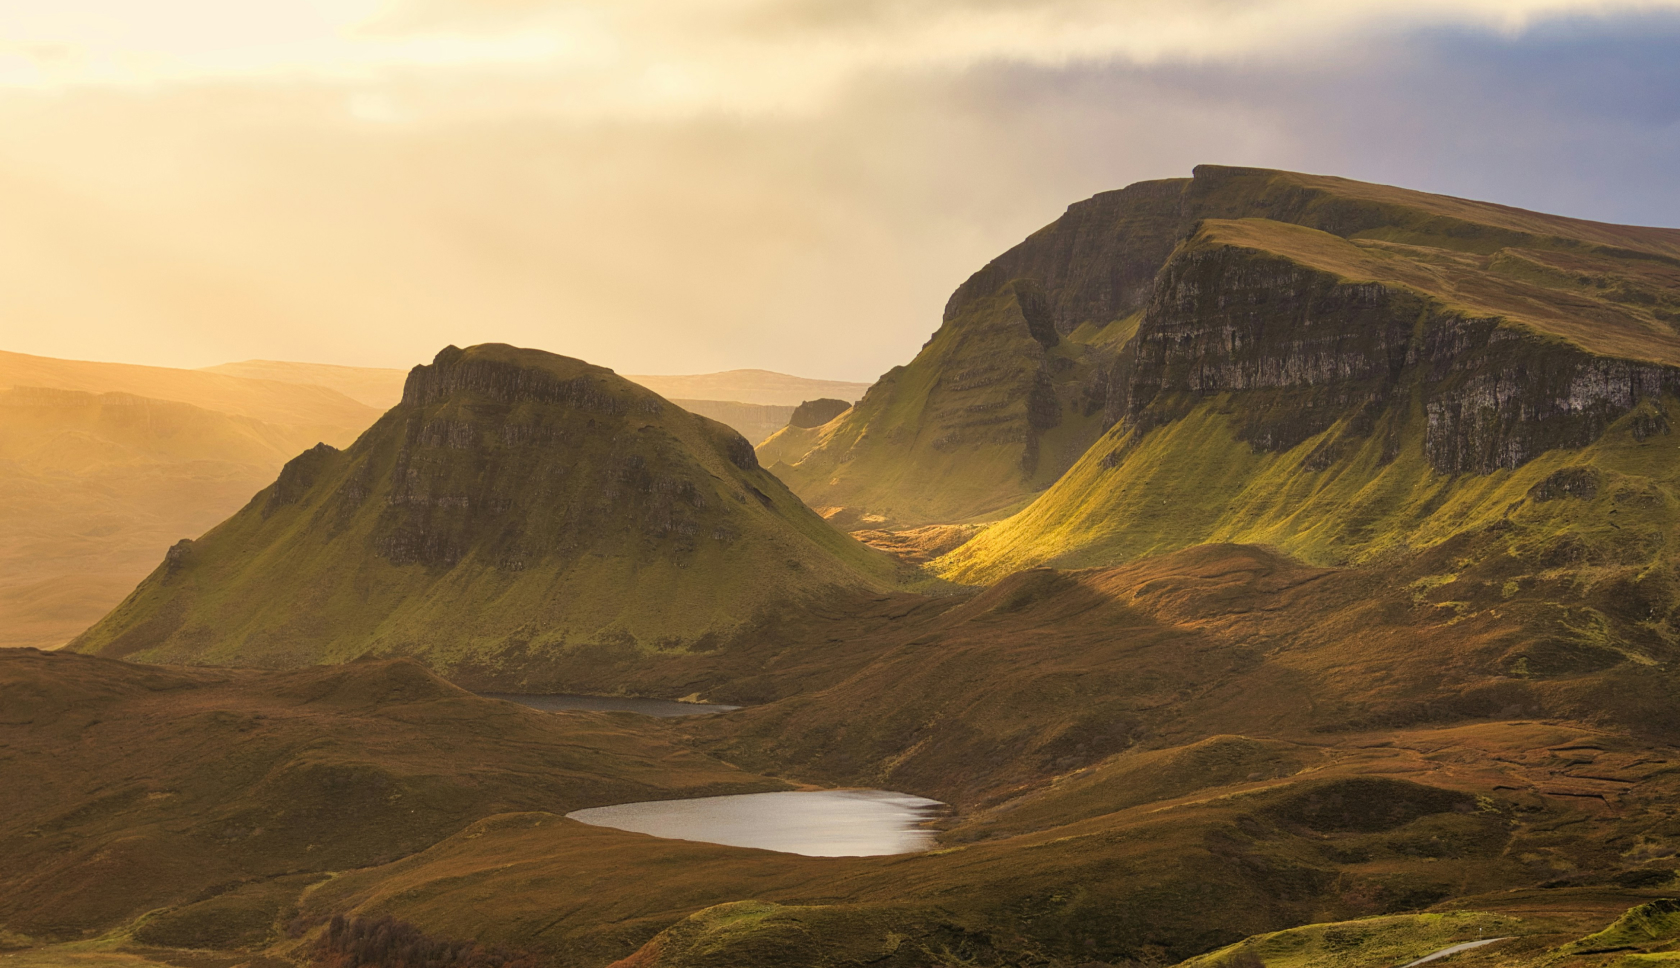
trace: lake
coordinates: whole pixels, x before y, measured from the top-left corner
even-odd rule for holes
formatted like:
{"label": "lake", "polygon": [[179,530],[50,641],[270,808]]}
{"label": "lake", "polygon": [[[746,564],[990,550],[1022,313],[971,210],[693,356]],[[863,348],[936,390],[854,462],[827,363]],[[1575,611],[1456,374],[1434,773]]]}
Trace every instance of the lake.
{"label": "lake", "polygon": [[483,693],[483,697],[505,700],[543,711],[622,711],[657,717],[671,717],[713,714],[735,710],[742,707],[728,705],[626,697],[608,697],[562,694],[517,694]]}
{"label": "lake", "polygon": [[578,810],[566,815],[584,823],[669,838],[816,856],[870,856],[918,852],[932,848],[936,834],[923,826],[946,806],[938,801],[880,789],[782,792],[634,803]]}

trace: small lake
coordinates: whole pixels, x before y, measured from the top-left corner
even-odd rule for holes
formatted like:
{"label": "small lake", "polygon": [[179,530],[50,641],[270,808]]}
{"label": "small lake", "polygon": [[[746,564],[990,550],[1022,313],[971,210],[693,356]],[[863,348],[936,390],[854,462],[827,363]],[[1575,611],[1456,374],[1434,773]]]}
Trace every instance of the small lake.
{"label": "small lake", "polygon": [[562,694],[517,694],[483,693],[483,697],[504,700],[543,711],[622,711],[657,717],[674,717],[713,714],[735,710],[742,707],[728,705],[626,697],[608,697]]}
{"label": "small lake", "polygon": [[945,807],[941,802],[896,792],[876,790],[839,790],[781,792],[635,803],[578,810],[566,816],[584,823],[668,838],[817,856],[870,856],[920,852],[934,847],[935,833],[923,826]]}

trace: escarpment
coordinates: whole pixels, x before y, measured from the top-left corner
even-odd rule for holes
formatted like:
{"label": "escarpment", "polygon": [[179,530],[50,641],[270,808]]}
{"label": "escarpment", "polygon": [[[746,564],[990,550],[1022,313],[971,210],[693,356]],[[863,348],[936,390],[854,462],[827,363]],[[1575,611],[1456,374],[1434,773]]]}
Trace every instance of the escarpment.
{"label": "escarpment", "polygon": [[895,579],[891,562],[830,528],[758,465],[752,447],[732,429],[681,409],[605,369],[541,352],[489,345],[442,351],[432,364],[412,370],[402,401],[346,451],[321,446],[297,457],[248,507],[195,543],[184,565],[171,560],[74,645],[83,651],[156,660],[287,666],[376,654],[411,654],[444,671],[468,664],[492,684],[510,654],[526,669],[590,648],[679,650],[705,636],[726,633],[774,602],[838,587],[884,587]]}
{"label": "escarpment", "polygon": [[1204,397],[1227,394],[1242,415],[1235,436],[1258,450],[1286,452],[1347,419],[1349,432],[1369,432],[1374,413],[1414,400],[1426,416],[1421,449],[1432,468],[1445,475],[1513,470],[1551,449],[1585,447],[1643,401],[1651,401],[1653,416],[1638,427],[1640,434],[1667,432],[1662,396],[1675,391],[1680,369],[1659,363],[1606,357],[1502,320],[1471,314],[1403,285],[1347,278],[1279,256],[1221,242],[1218,222],[1209,222],[1164,270],[1138,329],[1111,371],[1104,411],[1107,422],[1144,430],[1170,420]]}
{"label": "escarpment", "polygon": [[1090,453],[1114,463],[1103,434],[1140,437],[1221,396],[1232,413],[1231,437],[1258,453],[1285,453],[1313,441],[1305,466],[1322,470],[1380,431],[1376,454],[1386,464],[1414,444],[1435,473],[1448,476],[1514,470],[1554,449],[1586,447],[1631,414],[1641,434],[1662,433],[1680,351],[1680,232],[1599,224],[1336,178],[1204,165],[1189,179],[1149,182],[1089,198],[973,275],[951,296],[941,327],[912,363],[888,372],[861,403],[820,433],[787,434],[764,450],[776,473],[809,503],[878,527],[999,520],[1039,499]]}

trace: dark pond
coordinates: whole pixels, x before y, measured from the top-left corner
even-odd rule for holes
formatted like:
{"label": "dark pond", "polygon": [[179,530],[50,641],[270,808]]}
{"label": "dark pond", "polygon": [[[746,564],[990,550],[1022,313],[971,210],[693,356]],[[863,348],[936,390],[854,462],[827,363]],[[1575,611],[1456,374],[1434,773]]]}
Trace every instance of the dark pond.
{"label": "dark pond", "polygon": [[925,826],[945,805],[933,800],[880,789],[780,792],[625,804],[574,811],[566,816],[584,823],[669,838],[817,856],[867,856],[919,852],[933,847],[935,834]]}

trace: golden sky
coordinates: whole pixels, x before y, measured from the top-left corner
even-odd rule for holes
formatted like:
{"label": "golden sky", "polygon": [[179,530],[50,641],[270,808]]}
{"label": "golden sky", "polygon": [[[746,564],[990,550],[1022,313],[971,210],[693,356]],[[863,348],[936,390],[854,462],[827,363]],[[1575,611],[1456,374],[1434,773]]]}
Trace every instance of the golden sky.
{"label": "golden sky", "polygon": [[[1141,178],[1181,175],[1199,161],[1304,167],[1594,216],[1645,220],[1626,198],[1595,189],[1590,170],[1620,163],[1581,136],[1577,154],[1532,152],[1571,120],[1567,99],[1529,103],[1499,76],[1468,75],[1464,105],[1433,90],[1433,60],[1459,43],[1531,64],[1559,43],[1577,52],[1665,37],[1680,0],[319,0],[12,0],[0,3],[0,349],[182,366],[261,357],[406,367],[444,344],[496,339],[553,349],[637,373],[755,366],[865,380],[909,356],[937,325],[944,297],[969,272],[1080,197]],[[1667,162],[1666,119],[1654,118],[1627,149]],[[1353,107],[1345,91],[1370,89],[1376,107]],[[1491,171],[1523,146],[1519,170]]]}

